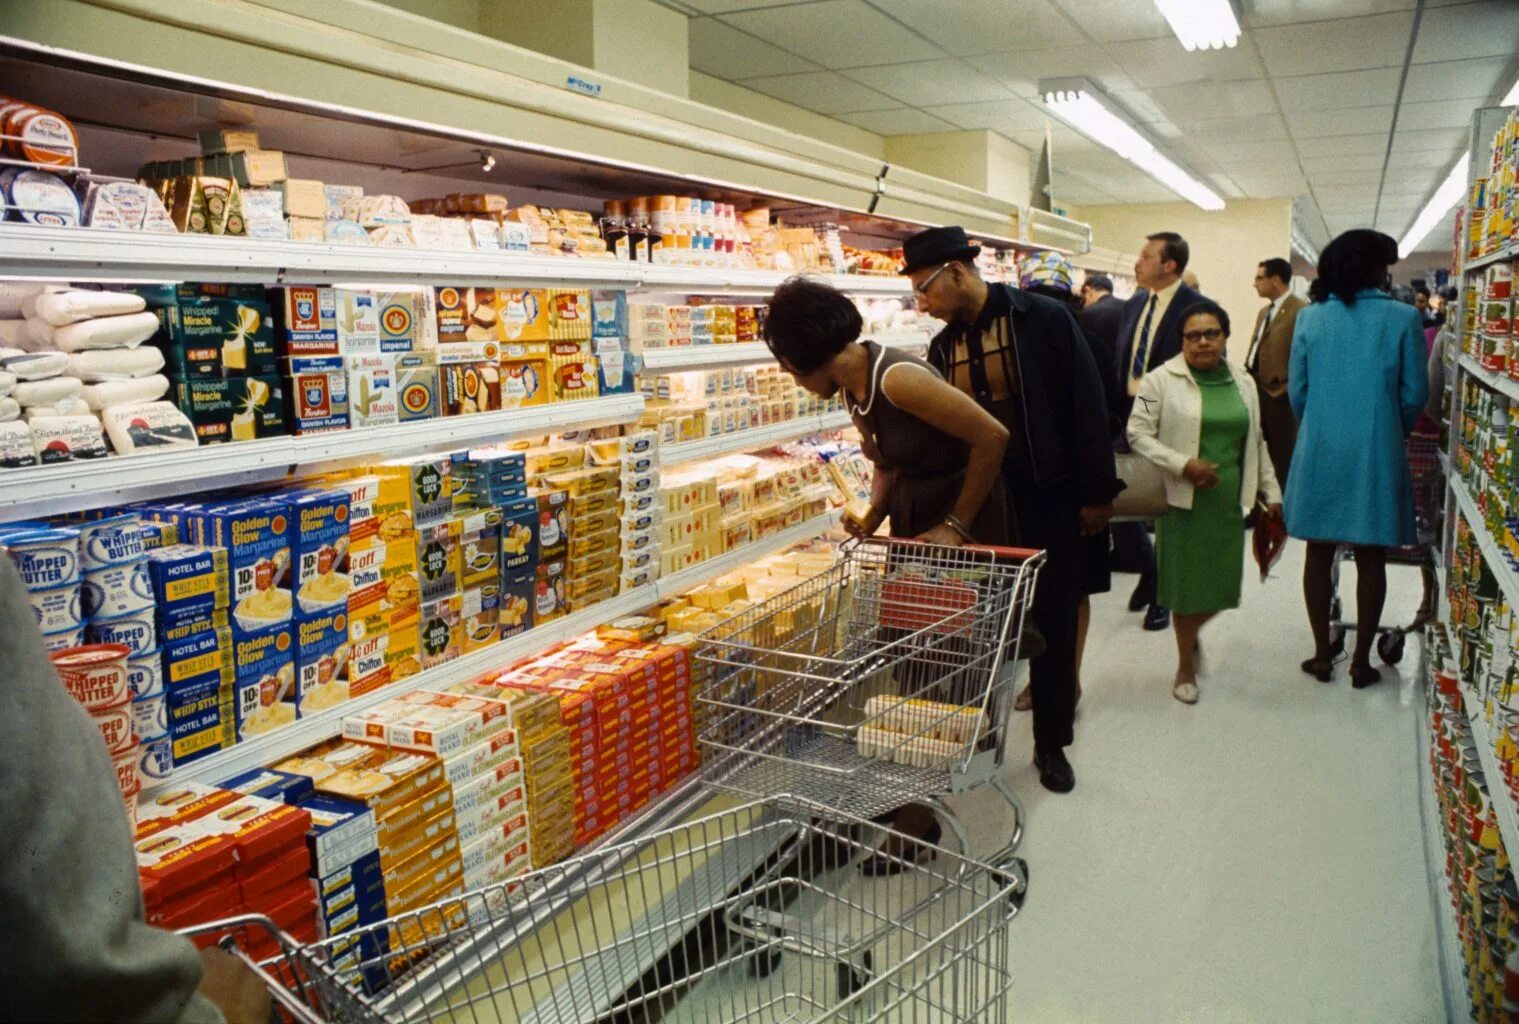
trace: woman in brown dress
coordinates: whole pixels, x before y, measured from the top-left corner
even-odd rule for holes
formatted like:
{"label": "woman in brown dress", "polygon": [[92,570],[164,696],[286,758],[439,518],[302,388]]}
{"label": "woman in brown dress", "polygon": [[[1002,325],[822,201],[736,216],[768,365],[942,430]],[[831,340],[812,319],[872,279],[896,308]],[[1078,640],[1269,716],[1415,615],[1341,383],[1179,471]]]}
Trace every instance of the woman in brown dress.
{"label": "woman in brown dress", "polygon": [[[770,350],[799,386],[825,399],[843,390],[846,407],[862,438],[862,450],[875,466],[870,510],[861,523],[849,522],[851,533],[871,535],[888,519],[890,535],[949,546],[1008,543],[1008,519],[1000,468],[1009,433],[1000,422],[921,359],[859,338],[864,323],[852,300],[825,283],[796,276],[783,283],[769,299],[764,334]],[[895,829],[937,844],[943,831],[930,808],[912,803],[894,813]],[[895,873],[925,848],[868,861],[864,869],[871,874]]]}

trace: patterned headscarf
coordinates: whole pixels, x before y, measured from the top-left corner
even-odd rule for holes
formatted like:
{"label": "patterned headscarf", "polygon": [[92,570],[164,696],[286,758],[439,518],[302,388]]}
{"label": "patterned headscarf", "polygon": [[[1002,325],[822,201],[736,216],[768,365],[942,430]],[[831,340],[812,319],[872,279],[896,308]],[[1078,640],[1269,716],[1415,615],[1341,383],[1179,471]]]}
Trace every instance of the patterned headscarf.
{"label": "patterned headscarf", "polygon": [[1045,285],[1057,288],[1068,292],[1072,291],[1074,275],[1071,263],[1058,253],[1053,251],[1042,251],[1031,255],[1023,260],[1020,276],[1020,287],[1027,288],[1037,285]]}

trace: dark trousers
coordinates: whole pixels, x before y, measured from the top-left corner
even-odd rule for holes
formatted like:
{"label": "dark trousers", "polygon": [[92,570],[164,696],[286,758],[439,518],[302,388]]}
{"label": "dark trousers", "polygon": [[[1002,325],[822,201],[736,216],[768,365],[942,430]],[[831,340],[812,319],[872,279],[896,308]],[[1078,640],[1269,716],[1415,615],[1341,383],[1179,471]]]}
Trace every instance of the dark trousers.
{"label": "dark trousers", "polygon": [[1037,581],[1031,615],[1046,644],[1044,653],[1030,661],[1035,743],[1036,750],[1054,750],[1072,743],[1075,707],[1077,626],[1079,608],[1087,575],[1085,561],[1091,546],[1084,542],[1079,529],[1079,502],[1073,490],[1064,484],[1040,490],[1026,474],[1004,472],[1011,505],[1017,512],[1019,532],[1014,543],[1048,552]]}
{"label": "dark trousers", "polygon": [[1275,474],[1281,488],[1285,491],[1288,473],[1298,432],[1298,423],[1285,393],[1277,398],[1271,396],[1258,386],[1262,428]]}
{"label": "dark trousers", "polygon": [[1153,542],[1147,527],[1148,523],[1134,522],[1113,523],[1110,528],[1112,535],[1112,564],[1114,571],[1135,573],[1152,576],[1156,573],[1156,558]]}

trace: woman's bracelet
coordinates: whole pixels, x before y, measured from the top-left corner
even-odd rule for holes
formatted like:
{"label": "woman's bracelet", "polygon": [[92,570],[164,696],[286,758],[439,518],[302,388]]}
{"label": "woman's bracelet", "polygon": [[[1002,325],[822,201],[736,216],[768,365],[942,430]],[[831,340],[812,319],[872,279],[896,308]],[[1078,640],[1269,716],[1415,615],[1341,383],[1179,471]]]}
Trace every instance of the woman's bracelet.
{"label": "woman's bracelet", "polygon": [[974,541],[972,534],[966,525],[954,515],[950,513],[943,522],[962,537],[965,541]]}

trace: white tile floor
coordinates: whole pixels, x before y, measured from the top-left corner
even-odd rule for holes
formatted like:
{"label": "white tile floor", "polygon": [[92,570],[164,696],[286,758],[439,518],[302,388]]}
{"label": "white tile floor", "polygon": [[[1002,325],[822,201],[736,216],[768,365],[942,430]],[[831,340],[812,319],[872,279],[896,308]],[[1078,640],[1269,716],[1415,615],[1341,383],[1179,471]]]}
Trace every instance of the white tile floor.
{"label": "white tile floor", "polygon": [[[1367,692],[1353,691],[1342,664],[1333,685],[1320,684],[1297,669],[1312,650],[1300,598],[1301,544],[1293,542],[1267,585],[1247,571],[1243,607],[1216,620],[1202,633],[1209,660],[1199,705],[1187,708],[1169,697],[1175,649],[1171,633],[1145,633],[1125,605],[1134,576],[1116,576],[1114,592],[1096,599],[1072,757],[1079,783],[1072,795],[1048,795],[1024,760],[1031,745],[1026,720],[1012,740],[1010,776],[1031,818],[1023,848],[1033,875],[1026,911],[1014,924],[1015,1021],[1033,1024],[1158,1024],[1258,1022],[1273,1024],[1430,1024],[1443,1018],[1428,879],[1419,830],[1414,722],[1407,683],[1384,668],[1385,683]],[[1417,571],[1390,566],[1387,619],[1407,621],[1418,603]],[[995,797],[981,791],[961,799],[968,820],[993,829]],[[1411,678],[1418,652],[1411,642],[1402,674]],[[1342,591],[1353,606],[1353,568]],[[972,839],[980,850],[994,846],[986,834]]]}

